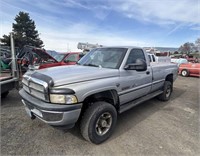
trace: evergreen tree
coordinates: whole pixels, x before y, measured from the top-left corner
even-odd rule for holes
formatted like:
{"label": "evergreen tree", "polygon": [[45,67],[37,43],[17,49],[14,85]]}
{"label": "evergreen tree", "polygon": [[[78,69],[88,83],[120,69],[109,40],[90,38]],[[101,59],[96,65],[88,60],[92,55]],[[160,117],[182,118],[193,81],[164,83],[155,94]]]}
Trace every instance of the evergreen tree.
{"label": "evergreen tree", "polygon": [[[19,12],[19,13],[15,18],[15,23],[13,23],[13,34],[15,42],[15,46],[21,48],[25,45],[29,45],[39,47],[44,47],[43,42],[39,37],[38,31],[36,30],[36,26],[34,21],[31,19],[30,18],[29,14],[24,12]],[[1,42],[5,45],[10,46],[10,35],[3,35],[3,38],[1,38]]]}

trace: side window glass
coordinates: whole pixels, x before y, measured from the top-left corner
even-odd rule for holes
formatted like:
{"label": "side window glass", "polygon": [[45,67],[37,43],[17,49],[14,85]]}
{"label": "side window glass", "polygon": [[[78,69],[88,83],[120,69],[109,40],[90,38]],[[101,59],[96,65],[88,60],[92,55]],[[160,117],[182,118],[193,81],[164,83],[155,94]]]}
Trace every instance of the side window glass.
{"label": "side window glass", "polygon": [[155,57],[153,54],[153,62],[156,62]]}
{"label": "side window glass", "polygon": [[70,56],[65,59],[65,61],[70,62],[77,62],[78,60],[78,54],[70,54]]}
{"label": "side window glass", "polygon": [[149,55],[148,54],[149,61],[152,62],[151,60],[151,56]]}
{"label": "side window glass", "polygon": [[143,51],[140,49],[132,49],[127,60],[126,64],[131,64],[136,63],[137,58],[138,59],[142,59],[145,60],[145,57]]}

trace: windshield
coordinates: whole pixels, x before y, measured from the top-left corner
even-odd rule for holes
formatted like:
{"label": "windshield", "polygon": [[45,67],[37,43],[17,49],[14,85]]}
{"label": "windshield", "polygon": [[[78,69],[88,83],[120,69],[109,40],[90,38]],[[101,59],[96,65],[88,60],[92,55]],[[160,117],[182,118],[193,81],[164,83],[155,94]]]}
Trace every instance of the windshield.
{"label": "windshield", "polygon": [[59,62],[64,58],[65,54],[57,54],[53,57]]}
{"label": "windshield", "polygon": [[117,69],[119,68],[125,54],[127,50],[127,48],[97,48],[99,49],[94,49],[92,50],[84,57],[78,62],[79,65],[90,66],[106,68]]}

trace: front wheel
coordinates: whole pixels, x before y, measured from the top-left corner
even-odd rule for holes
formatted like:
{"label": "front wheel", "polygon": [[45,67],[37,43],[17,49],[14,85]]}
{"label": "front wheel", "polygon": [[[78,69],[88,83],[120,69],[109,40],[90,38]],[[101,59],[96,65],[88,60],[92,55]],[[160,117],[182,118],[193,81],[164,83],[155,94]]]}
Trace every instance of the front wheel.
{"label": "front wheel", "polygon": [[189,75],[189,71],[185,69],[184,68],[181,72],[181,74],[183,77],[187,77]]}
{"label": "front wheel", "polygon": [[89,107],[85,112],[81,121],[81,123],[80,127],[82,136],[87,140],[93,143],[98,144],[102,143],[103,142],[109,138],[114,130],[117,120],[117,114],[116,110],[114,106],[106,102],[102,101],[103,102],[96,102]]}
{"label": "front wheel", "polygon": [[169,81],[165,81],[164,86],[163,93],[158,96],[158,99],[162,101],[168,101],[170,99],[172,91],[172,83]]}

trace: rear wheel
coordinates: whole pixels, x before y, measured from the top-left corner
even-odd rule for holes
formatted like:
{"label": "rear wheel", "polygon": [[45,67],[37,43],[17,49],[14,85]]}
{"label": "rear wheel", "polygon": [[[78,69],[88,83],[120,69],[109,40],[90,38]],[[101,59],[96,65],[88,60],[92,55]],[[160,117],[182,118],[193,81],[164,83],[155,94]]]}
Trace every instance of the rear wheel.
{"label": "rear wheel", "polygon": [[110,137],[113,131],[116,124],[117,118],[117,114],[116,110],[114,106],[106,102],[102,101],[103,102],[96,102],[89,107],[85,112],[81,121],[81,125],[80,126],[82,136],[87,140],[93,143],[98,144],[102,143]]}
{"label": "rear wheel", "polygon": [[158,99],[162,101],[168,101],[170,99],[172,91],[172,83],[169,81],[165,81],[164,86],[163,93],[158,96]]}
{"label": "rear wheel", "polygon": [[189,76],[189,71],[185,69],[184,68],[181,72],[181,74],[184,78],[185,77]]}

